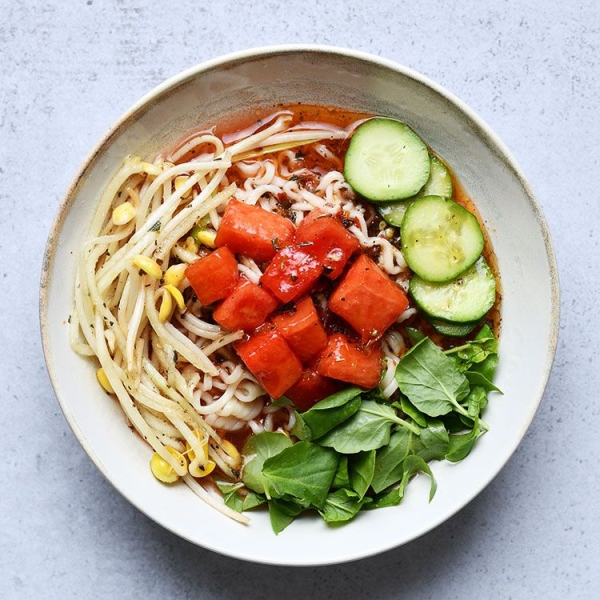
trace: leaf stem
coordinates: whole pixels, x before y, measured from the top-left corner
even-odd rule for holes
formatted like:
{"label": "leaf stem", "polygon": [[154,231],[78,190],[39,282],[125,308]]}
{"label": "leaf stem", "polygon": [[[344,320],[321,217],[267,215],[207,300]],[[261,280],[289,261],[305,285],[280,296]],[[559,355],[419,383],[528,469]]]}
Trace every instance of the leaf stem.
{"label": "leaf stem", "polygon": [[393,419],[394,422],[402,426],[410,431],[416,435],[420,435],[421,429],[417,426],[410,423],[398,417],[397,417]]}
{"label": "leaf stem", "polygon": [[452,403],[454,407],[456,412],[471,419],[473,418],[466,409],[463,408],[459,403],[452,399],[451,398],[451,403]]}
{"label": "leaf stem", "polygon": [[471,343],[465,343],[463,345],[451,348],[443,351],[443,353],[447,355],[459,352],[470,347]]}
{"label": "leaf stem", "polygon": [[489,426],[485,421],[480,418],[479,419],[479,425],[483,432],[484,433],[488,431],[489,431]]}

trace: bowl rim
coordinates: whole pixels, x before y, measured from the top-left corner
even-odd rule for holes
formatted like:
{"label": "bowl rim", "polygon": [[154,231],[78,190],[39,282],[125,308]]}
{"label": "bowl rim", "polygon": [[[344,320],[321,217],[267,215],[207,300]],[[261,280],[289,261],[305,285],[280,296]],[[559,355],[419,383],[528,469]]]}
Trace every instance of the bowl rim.
{"label": "bowl rim", "polygon": [[374,552],[348,554],[342,558],[333,558],[329,561],[299,562],[267,559],[234,552],[228,552],[205,541],[201,543],[189,535],[158,521],[129,496],[127,492],[116,485],[83,434],[65,398],[59,394],[58,377],[54,366],[48,329],[49,287],[60,234],[74,201],[79,183],[95,165],[104,148],[126,127],[177,86],[205,72],[241,61],[264,58],[275,55],[301,53],[330,54],[358,60],[394,71],[428,87],[454,105],[474,123],[494,151],[515,175],[529,200],[534,218],[540,229],[548,263],[551,292],[550,307],[550,327],[544,369],[539,375],[537,399],[531,404],[529,413],[524,420],[523,431],[516,444],[506,452],[506,457],[498,470],[490,474],[471,496],[469,503],[494,479],[512,456],[530,425],[539,407],[551,372],[557,349],[560,317],[560,289],[557,262],[548,224],[535,194],[509,149],[485,121],[463,101],[445,88],[428,77],[411,68],[392,60],[367,52],[339,46],[319,44],[275,44],[252,47],[221,55],[201,62],[173,75],[154,87],[123,112],[87,154],[77,169],[61,199],[54,219],[50,227],[41,265],[39,297],[39,321],[44,359],[54,393],[67,422],[81,446],[101,473],[115,489],[141,512],[164,528],[188,541],[220,554],[241,560],[264,564],[287,566],[314,566],[338,564],[357,560],[382,553],[411,541],[429,532],[461,510],[468,502],[432,521],[426,529],[398,543],[390,543]]}

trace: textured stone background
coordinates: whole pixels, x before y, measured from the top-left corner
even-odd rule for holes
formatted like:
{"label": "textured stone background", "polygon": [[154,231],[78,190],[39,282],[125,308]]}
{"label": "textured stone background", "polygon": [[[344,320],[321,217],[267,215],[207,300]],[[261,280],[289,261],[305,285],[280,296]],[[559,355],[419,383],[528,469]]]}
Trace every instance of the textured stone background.
{"label": "textured stone background", "polygon": [[[350,0],[167,2],[0,0],[0,206],[2,211],[0,323],[2,426],[0,445],[0,598],[8,598],[272,598],[437,598],[600,598],[599,367],[599,181],[600,9],[597,0],[575,1],[430,0],[426,2],[373,2]],[[411,544],[371,559],[330,568],[288,569],[245,564],[190,545],[158,527],[121,498],[93,466],[71,433],[54,397],[43,363],[37,320],[38,282],[45,240],[62,195],[78,165],[107,128],[129,105],[165,78],[200,61],[228,52],[253,46],[287,42],[326,43],[363,50],[398,61],[433,78],[471,105],[496,131],[512,151],[535,189],[552,231],[561,274],[562,296],[561,336],[554,369],[542,405],[521,447],[493,483],[463,511],[434,531]]]}

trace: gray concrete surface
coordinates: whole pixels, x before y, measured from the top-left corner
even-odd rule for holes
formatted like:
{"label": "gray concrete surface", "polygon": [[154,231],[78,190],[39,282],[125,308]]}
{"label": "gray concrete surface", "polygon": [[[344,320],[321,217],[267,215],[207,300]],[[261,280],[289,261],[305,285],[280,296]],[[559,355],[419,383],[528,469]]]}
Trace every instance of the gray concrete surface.
{"label": "gray concrete surface", "polygon": [[[0,205],[1,209],[0,382],[2,429],[0,441],[0,598],[196,598],[209,599],[402,598],[571,599],[600,597],[600,457],[599,338],[600,304],[599,199],[600,6],[596,0],[450,1],[409,2],[338,0],[203,2],[0,0]],[[249,565],[190,545],[150,522],[112,489],[84,454],[61,414],[45,371],[37,322],[38,282],[45,240],[63,192],[82,159],[112,122],[140,96],[170,75],[205,59],[246,47],[285,42],[320,42],[363,50],[403,63],[435,79],[472,106],[504,140],[531,181],[547,217],[556,247],[562,286],[561,334],[555,365],[542,405],[520,448],[493,483],[465,509],[436,530],[406,546],[360,562],[325,568],[296,569]]]}

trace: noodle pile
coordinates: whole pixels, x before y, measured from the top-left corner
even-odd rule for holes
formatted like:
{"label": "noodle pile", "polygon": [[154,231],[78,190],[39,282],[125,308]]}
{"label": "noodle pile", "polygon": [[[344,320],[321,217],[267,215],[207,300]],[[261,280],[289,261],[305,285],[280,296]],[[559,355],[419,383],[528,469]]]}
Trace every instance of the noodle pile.
{"label": "noodle pile", "polygon": [[[71,345],[78,354],[96,357],[131,426],[201,498],[222,512],[243,523],[248,519],[223,505],[208,478],[196,478],[211,460],[226,477],[239,480],[243,459],[224,435],[247,428],[254,432],[292,429],[295,415],[292,406],[271,405],[264,391],[234,352],[232,344],[243,337],[243,332],[226,331],[210,319],[210,312],[197,301],[183,275],[177,287],[184,302],[164,318],[166,303],[173,300],[164,276],[171,266],[194,263],[202,251],[189,233],[199,224],[217,231],[223,211],[231,198],[280,214],[284,198],[286,215],[297,225],[315,207],[333,215],[341,213],[353,222],[349,228],[364,249],[375,248],[380,267],[401,285],[405,286],[407,268],[401,253],[382,232],[370,236],[368,228],[368,208],[354,201],[354,193],[343,178],[341,159],[332,152],[329,142],[346,140],[360,120],[343,129],[323,122],[292,125],[293,113],[285,111],[273,115],[254,128],[219,138],[211,133],[195,134],[167,156],[158,156],[152,163],[130,156],[104,191],[78,262],[74,310],[71,320]],[[401,335],[392,328],[383,339],[385,371],[379,388],[387,398],[397,390],[393,372],[405,345]],[[251,258],[240,257],[239,271],[242,276],[257,284],[263,273]],[[316,152],[323,160],[309,171],[298,158],[298,150]],[[129,203],[133,217],[124,224],[114,218],[117,207]],[[148,269],[143,269],[143,256],[160,267],[160,277]],[[183,465],[166,447],[187,454],[190,465]],[[400,319],[408,318],[414,309],[408,309]]]}

